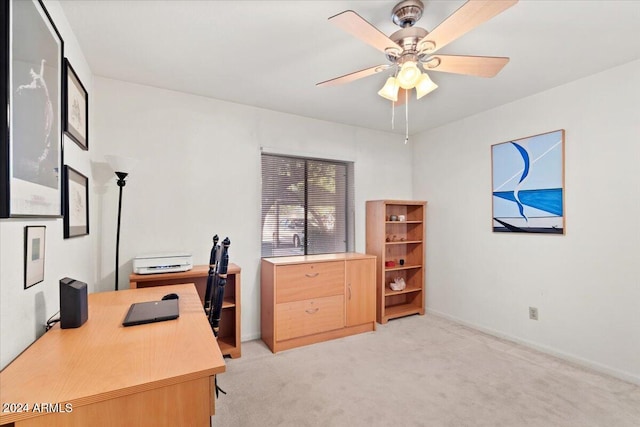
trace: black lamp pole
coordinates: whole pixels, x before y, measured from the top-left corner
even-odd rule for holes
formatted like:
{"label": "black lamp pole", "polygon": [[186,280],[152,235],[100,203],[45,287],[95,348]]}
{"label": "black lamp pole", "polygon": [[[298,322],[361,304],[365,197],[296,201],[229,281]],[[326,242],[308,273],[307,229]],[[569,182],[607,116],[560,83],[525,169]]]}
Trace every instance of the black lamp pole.
{"label": "black lamp pole", "polygon": [[116,247],[115,270],[115,290],[118,291],[118,283],[119,261],[119,250],[120,232],[121,216],[121,212],[122,198],[123,188],[126,184],[125,178],[127,177],[128,173],[124,172],[115,172],[118,178],[117,184],[119,187],[119,198],[118,209],[117,226]]}

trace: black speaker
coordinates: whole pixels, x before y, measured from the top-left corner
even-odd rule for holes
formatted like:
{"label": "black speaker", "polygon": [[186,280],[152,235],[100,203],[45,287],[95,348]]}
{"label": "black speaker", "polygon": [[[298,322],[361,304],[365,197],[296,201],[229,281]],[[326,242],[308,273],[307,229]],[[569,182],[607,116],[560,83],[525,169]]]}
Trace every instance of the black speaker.
{"label": "black speaker", "polygon": [[87,321],[88,317],[87,290],[86,283],[66,277],[60,280],[60,324],[62,329],[79,327]]}

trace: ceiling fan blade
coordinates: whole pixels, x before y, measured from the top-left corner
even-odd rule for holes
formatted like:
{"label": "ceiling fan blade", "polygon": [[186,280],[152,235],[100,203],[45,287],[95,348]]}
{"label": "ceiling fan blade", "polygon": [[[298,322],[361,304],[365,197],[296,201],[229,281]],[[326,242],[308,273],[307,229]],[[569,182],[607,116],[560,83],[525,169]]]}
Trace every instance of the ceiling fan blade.
{"label": "ceiling fan blade", "polygon": [[316,86],[330,86],[352,82],[353,81],[377,73],[386,69],[390,67],[390,65],[386,64],[384,65],[379,65],[358,71],[325,81],[316,84]]}
{"label": "ceiling fan blade", "polygon": [[516,4],[519,0],[469,0],[439,25],[430,33],[420,40],[418,47],[423,46],[423,50],[427,53],[432,53],[458,38],[483,23]]}
{"label": "ceiling fan blade", "polygon": [[470,75],[482,77],[493,77],[509,62],[509,58],[505,57],[464,56],[452,55],[435,55],[423,64],[424,69],[428,71],[437,71],[460,74]]}
{"label": "ceiling fan blade", "polygon": [[355,12],[350,9],[327,19],[331,22],[343,30],[349,33],[384,53],[389,53],[389,51],[394,51],[398,54],[402,52],[402,48],[383,33]]}

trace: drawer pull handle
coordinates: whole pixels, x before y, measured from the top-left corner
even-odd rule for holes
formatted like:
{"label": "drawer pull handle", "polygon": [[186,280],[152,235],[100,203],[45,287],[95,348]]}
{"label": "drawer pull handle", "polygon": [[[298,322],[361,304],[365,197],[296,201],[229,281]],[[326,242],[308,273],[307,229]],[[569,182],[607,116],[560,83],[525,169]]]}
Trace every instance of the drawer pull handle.
{"label": "drawer pull handle", "polygon": [[305,276],[309,278],[313,278],[318,276],[321,273],[317,273],[318,272],[314,273],[306,273]]}
{"label": "drawer pull handle", "polygon": [[348,299],[351,300],[352,296],[351,284],[348,284]]}
{"label": "drawer pull handle", "polygon": [[305,312],[309,314],[316,314],[314,313],[318,312],[319,308],[315,308],[311,309],[306,309]]}

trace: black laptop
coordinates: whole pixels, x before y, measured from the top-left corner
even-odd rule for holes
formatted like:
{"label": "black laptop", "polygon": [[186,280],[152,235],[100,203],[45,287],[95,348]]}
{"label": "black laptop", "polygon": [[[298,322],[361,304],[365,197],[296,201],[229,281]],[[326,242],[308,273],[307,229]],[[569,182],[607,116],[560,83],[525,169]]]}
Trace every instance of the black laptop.
{"label": "black laptop", "polygon": [[123,322],[123,326],[130,326],[149,323],[171,320],[179,317],[179,310],[178,299],[167,299],[169,300],[152,301],[136,303],[132,304]]}

